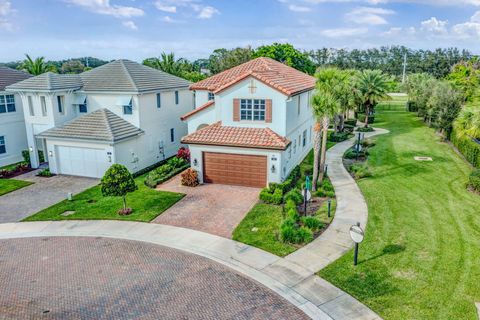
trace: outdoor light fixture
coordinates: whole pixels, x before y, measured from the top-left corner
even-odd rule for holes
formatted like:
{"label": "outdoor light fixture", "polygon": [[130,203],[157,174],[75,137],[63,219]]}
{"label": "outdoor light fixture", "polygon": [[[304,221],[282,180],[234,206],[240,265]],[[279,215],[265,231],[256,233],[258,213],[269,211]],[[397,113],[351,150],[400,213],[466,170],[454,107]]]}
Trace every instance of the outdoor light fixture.
{"label": "outdoor light fixture", "polygon": [[198,160],[195,158],[193,162],[193,165],[196,166],[198,165]]}
{"label": "outdoor light fixture", "polygon": [[29,152],[33,152],[33,148],[31,147],[29,147]]}
{"label": "outdoor light fixture", "polygon": [[272,173],[275,173],[276,170],[275,165],[272,165],[271,170]]}
{"label": "outdoor light fixture", "polygon": [[51,151],[49,151],[49,156],[52,157],[53,156],[53,152]]}

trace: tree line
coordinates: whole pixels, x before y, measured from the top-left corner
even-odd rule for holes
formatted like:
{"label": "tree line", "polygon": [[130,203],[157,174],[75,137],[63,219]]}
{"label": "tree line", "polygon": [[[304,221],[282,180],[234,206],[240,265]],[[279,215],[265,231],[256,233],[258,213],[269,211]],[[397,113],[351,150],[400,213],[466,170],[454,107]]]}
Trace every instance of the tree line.
{"label": "tree line", "polygon": [[[363,50],[355,49],[351,50],[328,48],[308,51],[300,50],[287,43],[274,43],[256,48],[248,47],[239,47],[231,49],[220,48],[213,51],[208,57],[191,61],[184,58],[178,58],[172,53],[161,53],[157,56],[144,59],[143,64],[184,78],[190,81],[195,82],[246,62],[258,57],[269,57],[293,67],[303,72],[313,75],[319,67],[333,67],[344,70],[348,69],[363,70],[380,70],[384,73],[395,76],[399,81],[403,72],[404,56],[407,60],[406,73],[426,73],[438,79],[445,78],[459,62],[472,60],[473,55],[468,51],[455,48],[428,50],[416,50],[401,46],[382,47]],[[32,59],[27,55],[26,60],[4,63],[4,65],[36,74],[43,72],[50,71],[61,73],[79,73],[110,62],[92,57],[87,57],[55,61],[47,61],[42,57]]]}

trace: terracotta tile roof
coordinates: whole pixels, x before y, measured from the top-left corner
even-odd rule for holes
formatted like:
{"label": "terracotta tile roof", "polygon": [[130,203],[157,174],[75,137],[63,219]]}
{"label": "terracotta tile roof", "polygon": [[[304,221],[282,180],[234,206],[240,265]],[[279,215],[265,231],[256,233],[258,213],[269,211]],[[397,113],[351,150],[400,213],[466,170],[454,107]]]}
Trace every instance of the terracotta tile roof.
{"label": "terracotta tile roof", "polygon": [[270,149],[279,150],[285,150],[291,142],[287,139],[277,134],[269,128],[258,128],[240,127],[222,126],[220,121],[211,125],[201,129],[191,134],[186,136],[182,139],[182,143],[189,144],[215,145],[224,146],[232,146],[250,148]]}
{"label": "terracotta tile roof", "polygon": [[191,90],[208,90],[217,93],[244,79],[250,75],[288,96],[294,95],[301,92],[310,90],[315,87],[315,78],[302,72],[270,58],[260,57],[220,73],[189,86]]}
{"label": "terracotta tile roof", "polygon": [[214,100],[210,100],[212,101],[209,101],[203,105],[187,113],[179,118],[183,121],[186,120],[186,119],[195,114],[214,105],[215,104]]}

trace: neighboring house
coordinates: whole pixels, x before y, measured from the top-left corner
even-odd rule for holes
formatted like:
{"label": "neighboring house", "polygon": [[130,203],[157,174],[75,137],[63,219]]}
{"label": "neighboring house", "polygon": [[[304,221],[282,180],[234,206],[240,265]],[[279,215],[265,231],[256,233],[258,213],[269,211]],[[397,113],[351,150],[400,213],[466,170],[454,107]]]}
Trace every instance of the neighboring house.
{"label": "neighboring house", "polygon": [[43,150],[49,167],[52,173],[96,177],[102,177],[105,171],[114,163],[124,164],[131,172],[136,172],[175,154],[180,146],[180,138],[187,133],[186,125],[180,121],[179,117],[186,112],[193,109],[193,95],[188,89],[190,82],[152,68],[127,60],[118,60],[78,75],[46,73],[7,87],[8,91],[18,93],[23,101],[28,142],[33,168],[40,165],[38,155],[34,150]]}
{"label": "neighboring house", "polygon": [[22,161],[22,150],[27,149],[27,139],[24,120],[22,101],[19,95],[11,93],[5,91],[5,87],[20,81],[27,79],[32,76],[27,73],[2,66],[0,66],[0,167]]}
{"label": "neighboring house", "polygon": [[196,109],[184,115],[181,119],[188,123],[188,134],[181,141],[189,146],[191,153],[191,166],[199,172],[200,179],[204,182],[262,187],[271,182],[282,182],[296,165],[300,163],[312,148],[312,129],[314,121],[310,104],[310,97],[315,85],[315,78],[269,58],[258,58],[191,85],[190,89],[195,91]]}

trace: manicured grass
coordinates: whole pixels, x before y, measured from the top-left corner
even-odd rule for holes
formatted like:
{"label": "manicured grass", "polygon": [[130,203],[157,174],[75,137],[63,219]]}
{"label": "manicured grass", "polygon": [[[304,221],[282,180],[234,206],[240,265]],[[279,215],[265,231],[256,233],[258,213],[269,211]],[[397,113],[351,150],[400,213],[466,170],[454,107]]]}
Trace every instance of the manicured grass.
{"label": "manicured grass", "polygon": [[[127,195],[127,206],[134,209],[132,214],[125,216],[121,216],[117,214],[118,209],[122,208],[122,197],[102,197],[100,186],[93,187],[75,196],[72,201],[65,200],[53,206],[39,212],[23,220],[26,221],[63,220],[123,220],[149,222],[184,197],[184,195],[175,193],[159,191],[146,187],[143,182],[146,175],[141,175],[134,180],[138,186],[138,190]],[[65,211],[75,211],[73,215],[61,216]]]}
{"label": "manicured grass", "polygon": [[25,181],[12,179],[0,179],[0,196],[27,186],[32,184],[32,182]]}
{"label": "manicured grass", "polygon": [[0,167],[0,170],[11,170],[15,169],[18,164],[25,163],[23,162],[19,162],[11,164],[4,166]]}
{"label": "manicured grass", "polygon": [[[360,180],[359,185],[368,203],[369,215],[365,241],[360,245],[359,266],[353,267],[353,250],[320,272],[320,276],[353,295],[386,319],[477,319],[474,302],[480,300],[480,196],[468,192],[465,187],[471,167],[456,154],[448,144],[442,142],[432,129],[425,126],[414,114],[405,112],[404,106],[400,104],[394,111],[377,110],[375,126],[386,128],[392,133],[378,137],[376,146],[370,149],[368,164],[373,173],[373,177]],[[417,155],[433,157],[434,162],[418,162],[412,158]]]}

